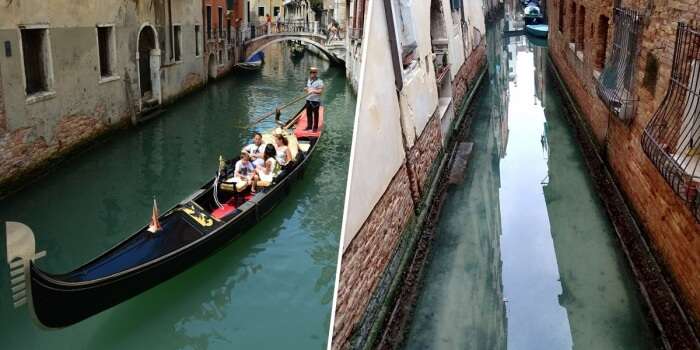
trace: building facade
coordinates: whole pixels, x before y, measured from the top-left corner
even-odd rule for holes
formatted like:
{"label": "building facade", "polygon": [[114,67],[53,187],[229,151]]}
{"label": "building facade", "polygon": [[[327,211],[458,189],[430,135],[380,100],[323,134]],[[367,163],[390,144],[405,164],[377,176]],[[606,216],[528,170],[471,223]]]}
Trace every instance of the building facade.
{"label": "building facade", "polygon": [[401,275],[398,262],[404,254],[410,254],[407,241],[412,235],[415,223],[425,207],[423,203],[431,189],[432,179],[446,152],[458,118],[464,114],[466,96],[486,67],[485,42],[480,39],[485,30],[484,17],[481,0],[458,1],[434,0],[425,3],[406,0],[387,0],[383,1],[368,1],[352,7],[351,17],[355,28],[360,26],[358,19],[364,17],[364,36],[360,45],[364,62],[372,62],[361,67],[358,102],[351,155],[348,188],[342,232],[342,261],[337,291],[332,339],[333,348],[357,348],[372,344],[371,330],[384,322],[378,309],[389,302],[388,286]]}
{"label": "building facade", "polygon": [[618,184],[645,233],[656,257],[668,271],[689,316],[700,317],[700,197],[697,193],[699,181],[697,143],[700,126],[700,30],[697,25],[700,15],[697,1],[671,1],[662,5],[646,1],[630,1],[594,0],[590,1],[556,0],[548,4],[550,56],[582,114]]}
{"label": "building facade", "polygon": [[201,2],[160,0],[138,1],[111,0],[88,4],[71,1],[10,1],[0,12],[0,40],[3,50],[0,60],[0,167],[0,184],[7,185],[14,182],[22,174],[45,165],[48,161],[101,134],[116,124],[138,120],[139,116],[203,84],[205,80],[202,50],[199,31],[202,27]]}
{"label": "building facade", "polygon": [[[204,26],[202,34],[202,39],[204,43],[204,63],[207,70],[207,74],[208,78],[216,78],[228,73],[239,60],[240,54],[240,41],[243,40],[240,30],[246,26],[241,24],[245,22],[240,16],[243,12],[243,1],[238,2],[227,0],[205,0],[201,3],[203,4],[202,13]],[[236,23],[239,18],[241,19],[238,25]],[[238,12],[239,17],[235,16]]]}

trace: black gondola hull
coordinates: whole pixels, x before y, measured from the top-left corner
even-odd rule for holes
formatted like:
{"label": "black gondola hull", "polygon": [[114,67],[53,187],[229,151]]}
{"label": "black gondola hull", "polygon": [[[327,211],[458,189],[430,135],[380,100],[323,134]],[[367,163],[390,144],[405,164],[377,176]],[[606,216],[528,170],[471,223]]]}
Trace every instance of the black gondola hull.
{"label": "black gondola hull", "polygon": [[214,231],[208,233],[198,240],[167,255],[131,270],[101,279],[77,283],[68,283],[43,272],[31,262],[29,270],[30,274],[31,302],[34,316],[41,325],[48,328],[60,328],[72,325],[129,299],[171,278],[196,264],[218,250],[253,226],[277,204],[290,190],[292,184],[301,177],[310,157],[317,145],[317,139],[309,151],[288,174],[259,200],[252,200],[241,207],[242,212],[230,221],[223,224]]}

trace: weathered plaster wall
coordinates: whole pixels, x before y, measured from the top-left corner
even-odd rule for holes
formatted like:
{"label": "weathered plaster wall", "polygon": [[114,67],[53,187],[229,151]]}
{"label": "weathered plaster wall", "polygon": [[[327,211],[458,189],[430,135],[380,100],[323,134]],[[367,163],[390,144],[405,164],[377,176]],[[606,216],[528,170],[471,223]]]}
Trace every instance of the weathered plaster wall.
{"label": "weathered plaster wall", "polygon": [[[607,55],[611,55],[612,36],[614,28],[612,24],[612,1],[586,1],[585,43],[581,58],[575,54],[569,45],[572,40],[569,34],[571,22],[567,13],[564,23],[563,31],[559,31],[558,8],[564,4],[568,14],[570,0],[559,0],[549,4],[550,35],[549,39],[550,53],[568,88],[580,106],[589,125],[600,144],[604,144],[609,164],[619,184],[649,235],[653,246],[671,273],[672,277],[695,318],[700,320],[700,233],[700,226],[691,213],[672,190],[642,150],[640,140],[642,131],[661,102],[667,89],[670,76],[677,21],[692,22],[700,19],[700,8],[695,0],[670,1],[656,4],[650,8],[650,16],[641,36],[641,46],[636,66],[636,93],[639,99],[638,112],[629,125],[611,116],[595,92],[594,55],[601,47],[597,37],[597,21],[600,15],[608,16],[611,24],[608,33]],[[647,61],[652,55],[659,61],[658,79],[654,86],[643,86]],[[642,10],[647,6],[647,1],[623,1],[624,5]]]}
{"label": "weathered plaster wall", "polygon": [[343,245],[345,249],[371,213],[374,206],[382,196],[394,176],[403,163],[405,158],[402,142],[399,103],[397,99],[393,75],[388,68],[392,65],[391,53],[387,43],[388,32],[384,20],[384,10],[380,1],[369,2],[366,33],[372,32],[363,39],[363,56],[365,62],[370,61],[375,63],[363,65],[360,77],[360,87],[357,105],[357,116],[355,120],[352,148],[350,158],[349,177],[345,207],[343,230]]}
{"label": "weathered plaster wall", "polygon": [[[182,60],[176,63],[170,60],[171,43],[162,36],[167,33],[165,1],[140,1],[112,0],[96,2],[88,1],[49,1],[25,0],[3,4],[0,13],[0,42],[10,42],[11,56],[0,55],[0,91],[2,91],[4,127],[0,129],[0,187],[27,171],[40,166],[48,160],[66,153],[75,146],[98,136],[116,124],[128,121],[140,108],[139,76],[136,56],[139,31],[143,26],[152,25],[156,28],[162,63],[160,74],[163,101],[167,102],[201,84],[203,70],[202,57],[194,57],[194,23],[201,23],[201,3],[196,1],[173,1],[173,23],[182,25]],[[52,84],[50,94],[41,98],[28,98],[26,93],[21,44],[20,25],[44,25],[48,27]],[[114,25],[115,45],[114,76],[104,80],[100,75],[96,25]]]}

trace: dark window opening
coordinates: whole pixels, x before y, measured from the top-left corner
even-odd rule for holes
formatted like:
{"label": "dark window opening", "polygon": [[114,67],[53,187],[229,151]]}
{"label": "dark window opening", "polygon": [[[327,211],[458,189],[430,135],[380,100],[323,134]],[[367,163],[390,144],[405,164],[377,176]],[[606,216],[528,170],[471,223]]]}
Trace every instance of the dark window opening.
{"label": "dark window opening", "polygon": [[277,17],[280,13],[280,8],[279,6],[275,6],[274,8],[273,6],[273,17]]}
{"label": "dark window opening", "polygon": [[569,34],[569,42],[575,42],[576,36],[576,15],[577,5],[573,2],[571,2],[569,10],[570,10],[569,18],[568,22]]}
{"label": "dark window opening", "polygon": [[223,57],[222,52],[220,49],[218,52],[218,64],[221,65],[223,64]]}
{"label": "dark window opening", "polygon": [[559,9],[558,7],[559,12],[558,21],[558,29],[560,33],[564,33],[564,20],[566,13],[566,7],[565,0],[561,0],[559,3]]}
{"label": "dark window opening", "polygon": [[113,64],[114,50],[113,27],[97,27],[98,41],[99,66],[101,77],[109,77],[113,75]]}
{"label": "dark window opening", "polygon": [[29,95],[37,93],[49,91],[49,60],[48,33],[48,29],[22,29],[21,33],[26,89],[26,93]]}
{"label": "dark window opening", "polygon": [[182,59],[181,54],[181,25],[175,25],[174,27],[173,25],[174,41],[174,57],[175,61],[179,61]]}
{"label": "dark window opening", "polygon": [[576,41],[576,51],[583,51],[585,44],[584,45],[585,39],[585,7],[581,5],[577,13],[577,18]]}
{"label": "dark window opening", "polygon": [[212,25],[211,21],[212,19],[211,6],[207,6],[206,9],[206,25],[207,35],[207,39],[212,39]]}
{"label": "dark window opening", "polygon": [[596,32],[597,36],[597,40],[596,40],[598,48],[594,62],[594,66],[599,69],[603,68],[605,64],[607,44],[608,33],[609,23],[609,18],[601,14],[598,21],[598,26]]}
{"label": "dark window opening", "polygon": [[200,54],[200,39],[200,25],[196,25],[194,26],[195,34],[195,56],[199,56]]}
{"label": "dark window opening", "polygon": [[217,17],[218,21],[217,25],[218,33],[217,37],[220,38],[222,37],[223,33],[223,28],[222,30],[223,22],[223,9],[220,7],[218,7],[218,15]]}
{"label": "dark window opening", "polygon": [[227,41],[230,42],[231,42],[231,20],[229,19],[228,18],[226,22],[227,24],[226,30],[227,34]]}
{"label": "dark window opening", "polygon": [[264,7],[258,7],[258,16],[262,17],[263,16],[265,15],[264,11]]}

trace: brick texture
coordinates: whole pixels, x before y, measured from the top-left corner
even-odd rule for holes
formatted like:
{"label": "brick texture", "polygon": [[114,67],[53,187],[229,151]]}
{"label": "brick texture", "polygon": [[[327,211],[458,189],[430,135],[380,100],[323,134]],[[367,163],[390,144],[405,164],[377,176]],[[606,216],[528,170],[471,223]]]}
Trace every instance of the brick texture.
{"label": "brick texture", "polygon": [[[0,137],[0,172],[0,184],[9,183],[18,177],[43,165],[52,158],[68,152],[80,144],[93,139],[107,130],[107,126],[98,118],[93,116],[67,116],[60,119],[53,132],[54,138],[48,142],[42,137],[37,137],[33,128],[23,128],[4,133]],[[0,185],[0,193],[5,191]]]}
{"label": "brick texture", "polygon": [[356,326],[361,319],[369,301],[397,245],[406,226],[413,214],[414,206],[410,193],[410,182],[407,170],[404,164],[392,180],[389,186],[358,233],[344,252],[341,267],[335,313],[335,321],[333,333],[333,349],[343,349],[349,347],[349,340]]}
{"label": "brick texture", "polygon": [[475,79],[482,70],[486,62],[486,41],[482,40],[480,44],[469,54],[465,63],[460,68],[452,83],[453,85],[453,101],[455,101],[456,112],[462,109],[466,94],[474,87],[471,85],[476,83]]}
{"label": "brick texture", "polygon": [[423,131],[421,135],[410,151],[407,162],[413,172],[412,176],[421,194],[425,193],[427,178],[439,153],[442,150],[440,120],[437,115],[433,115]]}
{"label": "brick texture", "polygon": [[[686,0],[670,1],[665,5],[651,8],[650,16],[642,27],[640,50],[636,64],[635,81],[636,91],[639,101],[637,114],[629,123],[621,122],[615,117],[611,117],[606,107],[597,96],[595,89],[594,67],[595,53],[602,48],[600,40],[596,40],[597,20],[601,14],[611,19],[608,34],[607,55],[611,54],[613,27],[611,1],[590,0],[586,2],[585,40],[594,43],[583,50],[583,59],[578,58],[569,45],[568,27],[572,25],[569,12],[564,17],[564,32],[558,30],[558,12],[560,6],[567,6],[571,1],[557,0],[550,4],[549,21],[551,30],[549,36],[550,55],[561,74],[599,143],[604,144],[609,164],[622,190],[639,217],[640,223],[649,235],[654,249],[671,274],[671,278],[680,290],[683,301],[689,308],[695,319],[700,319],[700,234],[700,226],[690,211],[671,189],[655,166],[643,152],[640,141],[643,129],[660,105],[668,86],[671,70],[676,24],[679,20],[689,23],[700,19],[700,8],[695,1]],[[657,60],[659,69],[656,77],[646,77],[647,62],[652,57]],[[642,10],[646,9],[646,1],[623,1],[624,6]]]}

